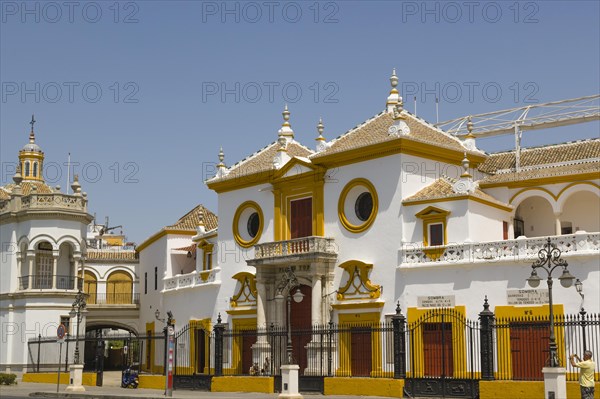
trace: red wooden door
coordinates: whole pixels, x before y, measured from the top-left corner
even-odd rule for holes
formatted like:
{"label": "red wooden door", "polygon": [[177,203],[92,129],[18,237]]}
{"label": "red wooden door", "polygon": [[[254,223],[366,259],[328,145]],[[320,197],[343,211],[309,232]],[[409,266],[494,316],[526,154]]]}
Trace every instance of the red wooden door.
{"label": "red wooden door", "polygon": [[[307,366],[307,351],[305,348],[311,339],[310,331],[312,327],[311,319],[312,287],[305,285],[301,285],[299,288],[304,295],[302,302],[296,303],[292,298],[291,305],[291,316],[290,320],[292,336],[293,357],[297,360],[300,367],[300,375],[303,375],[304,370]],[[296,292],[296,289],[292,289],[292,294]]]}
{"label": "red wooden door", "polygon": [[549,356],[549,323],[522,322],[510,324],[510,337],[511,357],[513,376],[513,380],[543,380],[542,370]]}
{"label": "red wooden door", "polygon": [[242,374],[250,374],[250,369],[253,365],[252,352],[252,347],[257,341],[256,331],[252,330],[243,330],[242,333]]}
{"label": "red wooden door", "polygon": [[452,336],[452,323],[423,323],[423,338],[424,360],[424,375],[432,377],[447,376],[453,376],[453,359]]}
{"label": "red wooden door", "polygon": [[291,201],[290,227],[291,239],[312,236],[312,198],[305,198],[297,200]]}
{"label": "red wooden door", "polygon": [[371,327],[353,327],[351,330],[351,351],[350,355],[351,361],[351,375],[354,377],[358,376],[361,377],[369,377],[371,370],[372,352],[371,331]]}

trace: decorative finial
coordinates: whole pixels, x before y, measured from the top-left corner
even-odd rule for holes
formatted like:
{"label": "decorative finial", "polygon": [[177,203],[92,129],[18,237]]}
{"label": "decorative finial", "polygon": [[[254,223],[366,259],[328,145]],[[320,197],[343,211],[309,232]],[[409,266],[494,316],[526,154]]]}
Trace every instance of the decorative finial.
{"label": "decorative finial", "polygon": [[485,295],[484,304],[483,306],[485,311],[488,311],[489,309],[489,305],[487,295]]}
{"label": "decorative finial", "polygon": [[468,161],[466,150],[464,153],[464,157],[462,161],[463,171],[461,177],[467,177],[467,178],[471,177],[468,170],[469,168],[469,159]]}
{"label": "decorative finial", "polygon": [[471,136],[472,136],[473,128],[474,125],[472,121],[472,116],[469,116],[468,118],[467,127],[468,135]]}
{"label": "decorative finial", "polygon": [[319,134],[319,136],[315,139],[318,141],[325,141],[325,139],[323,135],[324,127],[324,125],[322,119],[321,117],[317,125],[317,130]]}
{"label": "decorative finial", "polygon": [[398,300],[396,308],[396,315],[400,315],[401,313],[400,303]]}
{"label": "decorative finial", "polygon": [[81,186],[79,182],[78,174],[75,174],[73,178],[73,182],[71,185],[74,195],[80,195],[81,193]]}
{"label": "decorative finial", "polygon": [[396,70],[397,69],[393,68],[392,74],[390,77],[390,82],[393,89],[395,89],[398,83],[398,78],[396,74]]}
{"label": "decorative finial", "polygon": [[218,314],[217,323],[220,324],[221,324],[222,321],[220,311]]}
{"label": "decorative finial", "polygon": [[31,128],[29,139],[30,143],[35,143],[34,125],[36,122],[34,118],[34,116],[32,113],[32,118],[30,122]]}
{"label": "decorative finial", "polygon": [[13,180],[17,186],[19,186],[23,179],[21,173],[21,166],[19,163],[16,168],[16,171],[13,177]]}
{"label": "decorative finial", "polygon": [[284,121],[284,126],[285,126],[287,122],[287,126],[289,126],[290,111],[289,113],[287,102],[284,107],[284,111],[282,112],[283,118],[285,122]]}
{"label": "decorative finial", "polygon": [[225,164],[224,165],[224,160],[225,156],[221,145],[220,150],[218,155],[219,161],[217,165],[217,169],[216,178],[220,178],[226,176],[228,173],[228,171]]}
{"label": "decorative finial", "polygon": [[284,110],[282,113],[284,121],[281,128],[279,129],[278,134],[280,136],[285,136],[288,141],[290,141],[294,138],[294,133],[289,122],[290,116],[290,112],[289,112],[287,104],[285,104]]}
{"label": "decorative finial", "polygon": [[203,208],[200,208],[198,212],[199,225],[204,225],[204,212]]}
{"label": "decorative finial", "polygon": [[392,88],[386,102],[387,112],[390,113],[394,113],[396,104],[401,103],[403,98],[399,95],[399,91],[396,88],[398,84],[398,78],[396,75],[396,71],[394,67],[391,77],[390,75],[390,81]]}

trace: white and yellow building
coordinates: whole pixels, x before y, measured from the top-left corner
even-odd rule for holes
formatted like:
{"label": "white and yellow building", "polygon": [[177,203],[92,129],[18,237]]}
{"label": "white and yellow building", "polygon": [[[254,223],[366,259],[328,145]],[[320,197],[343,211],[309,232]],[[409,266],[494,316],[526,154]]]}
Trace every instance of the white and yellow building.
{"label": "white and yellow building", "polygon": [[[276,141],[228,168],[220,151],[217,174],[205,183],[218,194],[218,223],[198,227],[197,232],[163,229],[139,247],[142,273],[154,273],[155,294],[142,295],[142,321],[154,332],[154,309],[174,312],[178,329],[191,322],[209,328],[219,315],[233,328],[263,328],[272,324],[285,326],[286,306],[273,300],[284,271],[293,268],[305,300],[292,306],[292,329],[333,322],[342,324],[386,321],[398,302],[409,323],[439,307],[451,308],[471,319],[476,319],[486,295],[497,317],[547,314],[547,291],[529,289],[526,284],[534,259],[548,236],[562,252],[572,274],[583,282],[586,310],[597,313],[600,301],[600,140],[595,139],[521,150],[519,171],[515,171],[515,151],[489,154],[477,149],[474,135],[459,140],[403,109],[395,72],[385,110],[336,138],[327,142],[322,121],[318,122],[315,148],[301,145],[292,127],[290,113],[286,106]],[[580,309],[581,298],[574,288],[565,289],[559,286],[554,289],[555,314],[574,314]],[[261,362],[268,352],[268,343],[260,339],[253,347],[253,360]],[[196,260],[174,270],[176,256],[185,257],[187,245],[196,253]]]}

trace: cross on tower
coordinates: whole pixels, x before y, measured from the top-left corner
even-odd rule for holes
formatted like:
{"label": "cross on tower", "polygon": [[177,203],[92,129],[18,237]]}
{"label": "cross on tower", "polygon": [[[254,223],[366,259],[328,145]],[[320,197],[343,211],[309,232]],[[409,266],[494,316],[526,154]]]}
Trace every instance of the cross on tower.
{"label": "cross on tower", "polygon": [[36,122],[34,118],[34,116],[32,113],[32,118],[30,123],[31,127],[31,131],[33,134],[34,130],[34,125]]}

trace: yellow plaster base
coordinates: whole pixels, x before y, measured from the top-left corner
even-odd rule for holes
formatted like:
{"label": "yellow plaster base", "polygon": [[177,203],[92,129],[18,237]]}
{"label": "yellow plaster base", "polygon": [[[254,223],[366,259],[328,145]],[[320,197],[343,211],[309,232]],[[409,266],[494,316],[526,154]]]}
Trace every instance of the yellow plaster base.
{"label": "yellow plaster base", "polygon": [[159,389],[164,390],[166,382],[165,381],[165,376],[161,375],[139,375],[139,383],[138,388],[155,389]]}
{"label": "yellow plaster base", "polygon": [[[58,377],[58,373],[27,373],[23,374],[22,379],[23,382],[40,383],[56,384]],[[96,386],[96,373],[83,373],[82,380],[82,385],[87,386]],[[70,383],[70,375],[68,371],[66,372],[61,372],[60,379],[60,384],[67,385]]]}
{"label": "yellow plaster base", "polygon": [[351,378],[335,377],[331,378],[327,377],[324,380],[324,395],[348,395],[371,396],[381,396],[402,398],[403,394],[404,380],[400,379],[374,378]]}
{"label": "yellow plaster base", "polygon": [[239,377],[212,377],[211,390],[213,392],[250,392],[269,393],[274,393],[274,377],[262,377],[258,376],[246,377]]}
{"label": "yellow plaster base", "polygon": [[[479,381],[480,399],[538,399],[544,397],[544,381]],[[580,399],[580,388],[578,382],[567,382],[567,399]],[[595,393],[594,398],[600,398],[600,383],[595,383]]]}

